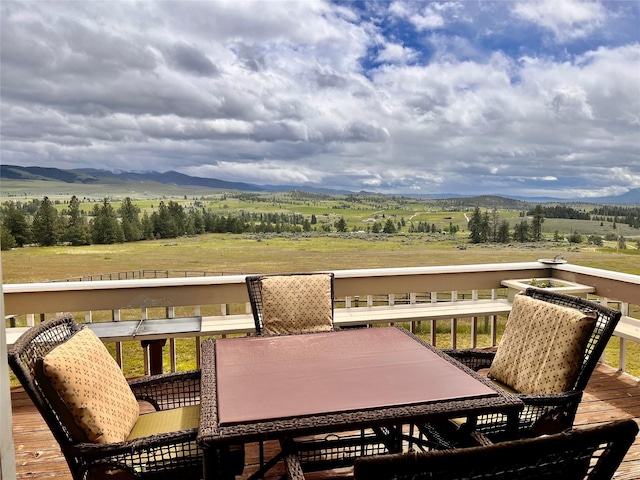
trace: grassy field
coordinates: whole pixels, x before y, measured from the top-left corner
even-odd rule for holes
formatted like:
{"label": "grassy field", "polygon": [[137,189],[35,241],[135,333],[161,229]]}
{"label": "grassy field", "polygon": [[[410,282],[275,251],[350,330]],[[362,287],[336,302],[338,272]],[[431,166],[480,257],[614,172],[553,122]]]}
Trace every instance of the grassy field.
{"label": "grassy field", "polygon": [[471,245],[463,237],[442,239],[436,235],[371,235],[355,234],[268,236],[217,234],[208,234],[195,237],[108,245],[37,247],[29,247],[2,252],[3,283],[39,282],[130,270],[192,270],[216,272],[263,273],[308,270],[448,265],[529,261],[561,254],[570,263],[640,275],[640,258],[637,250],[620,251],[572,246],[562,243],[547,242],[521,245],[502,246],[492,245]]}

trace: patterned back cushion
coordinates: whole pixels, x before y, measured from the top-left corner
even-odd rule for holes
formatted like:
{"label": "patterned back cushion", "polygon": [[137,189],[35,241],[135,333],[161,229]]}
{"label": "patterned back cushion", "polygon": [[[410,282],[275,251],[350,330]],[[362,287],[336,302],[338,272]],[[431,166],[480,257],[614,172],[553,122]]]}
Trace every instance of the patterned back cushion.
{"label": "patterned back cushion", "polygon": [[333,327],[333,304],[331,282],[331,276],[327,274],[314,274],[310,275],[289,275],[264,277],[261,281],[263,332],[267,335],[279,335],[297,333],[331,331]]}
{"label": "patterned back cushion", "polygon": [[596,322],[596,312],[582,312],[576,309],[556,305],[521,294],[515,296],[513,304],[501,342],[489,371],[489,377],[510,386],[520,393],[533,394],[563,393],[571,388],[582,364],[585,349]]}
{"label": "patterned back cushion", "polygon": [[91,442],[100,443],[120,442],[127,438],[139,416],[139,405],[119,367],[102,342],[90,329],[84,328],[64,343],[51,350],[42,360],[42,368],[45,375],[66,406],[77,424]]}

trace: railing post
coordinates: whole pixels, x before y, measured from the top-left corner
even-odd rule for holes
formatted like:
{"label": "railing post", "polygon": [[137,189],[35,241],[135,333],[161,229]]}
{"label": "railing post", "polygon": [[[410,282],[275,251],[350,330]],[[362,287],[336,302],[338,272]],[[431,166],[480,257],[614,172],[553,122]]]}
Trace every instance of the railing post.
{"label": "railing post", "polygon": [[[196,368],[200,370],[201,364],[201,345],[202,337],[196,335],[195,340],[196,344],[195,345],[196,355],[195,360],[196,358]],[[200,305],[196,305],[194,309],[194,315],[197,316],[201,316],[201,307]]]}
{"label": "railing post", "polygon": [[[451,329],[450,338],[451,348],[457,348],[457,318],[451,318],[451,324],[450,331]],[[451,301],[456,302],[458,298],[458,291],[451,291]]]}
{"label": "railing post", "polygon": [[[173,336],[169,339],[170,357],[170,368],[171,372],[177,371],[177,361],[176,340]],[[172,307],[167,307],[166,312],[166,318],[175,318],[175,307],[171,306]]]}
{"label": "railing post", "polygon": [[[437,328],[435,319],[431,319],[430,322],[430,342],[435,348],[436,344],[436,333]],[[437,292],[431,292],[431,303],[437,303]]]}
{"label": "railing post", "polygon": [[[472,348],[476,348],[477,346],[477,323],[478,317],[472,317],[471,320],[471,343],[470,347]],[[472,290],[472,301],[478,301],[478,291],[476,290]]]}
{"label": "railing post", "polygon": [[[115,349],[116,361],[122,370],[123,368],[123,361],[124,361],[123,357],[122,342],[115,342]],[[118,309],[112,311],[112,321],[117,322],[121,321],[121,311]],[[90,315],[92,312],[86,312]]]}
{"label": "railing post", "polygon": [[627,339],[623,338],[620,338],[619,351],[619,364],[618,371],[623,372],[627,371],[626,370],[626,363],[627,343]]}

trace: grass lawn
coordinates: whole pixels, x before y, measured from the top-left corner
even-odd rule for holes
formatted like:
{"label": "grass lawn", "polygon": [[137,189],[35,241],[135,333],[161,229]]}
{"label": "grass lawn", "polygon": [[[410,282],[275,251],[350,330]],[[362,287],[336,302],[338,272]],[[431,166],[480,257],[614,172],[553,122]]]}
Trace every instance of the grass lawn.
{"label": "grass lawn", "polygon": [[134,270],[188,270],[233,273],[263,273],[341,269],[448,265],[534,261],[539,258],[552,257],[560,252],[569,263],[640,275],[639,251],[631,249],[619,252],[591,247],[576,247],[562,243],[517,244],[506,246],[489,244],[471,245],[464,236],[452,237],[444,235],[364,235],[358,234],[267,236],[221,234],[208,234],[195,237],[108,245],[37,247],[31,247],[2,252],[3,283],[39,282],[106,273]]}

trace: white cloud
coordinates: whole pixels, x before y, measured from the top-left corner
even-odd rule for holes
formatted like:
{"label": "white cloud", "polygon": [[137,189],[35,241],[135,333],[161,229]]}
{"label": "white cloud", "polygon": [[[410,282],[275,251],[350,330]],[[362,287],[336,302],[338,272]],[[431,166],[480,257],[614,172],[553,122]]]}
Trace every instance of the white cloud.
{"label": "white cloud", "polygon": [[458,12],[462,9],[462,5],[458,2],[430,2],[426,4],[422,2],[407,2],[398,0],[393,2],[389,8],[389,12],[393,15],[408,20],[418,31],[433,30],[445,27],[450,17],[455,17]]}
{"label": "white cloud", "polygon": [[195,176],[219,178],[243,178],[245,182],[260,184],[298,184],[315,183],[318,179],[314,179],[318,173],[312,169],[303,167],[292,169],[289,163],[285,161],[273,160],[260,160],[258,161],[234,162],[223,161],[213,165],[203,165],[199,167],[192,167],[185,169],[186,172]]}
{"label": "white cloud", "polygon": [[603,24],[606,19],[607,11],[599,1],[563,0],[526,0],[515,2],[512,11],[515,16],[535,24],[551,32],[557,41],[562,42],[584,37],[588,35]]}
{"label": "white cloud", "polygon": [[416,52],[399,44],[388,43],[384,47],[378,55],[377,61],[389,63],[409,63],[412,59],[416,57]]}

